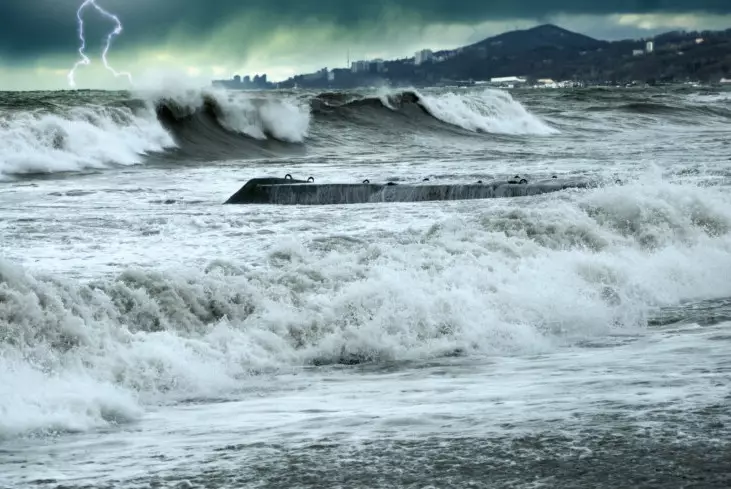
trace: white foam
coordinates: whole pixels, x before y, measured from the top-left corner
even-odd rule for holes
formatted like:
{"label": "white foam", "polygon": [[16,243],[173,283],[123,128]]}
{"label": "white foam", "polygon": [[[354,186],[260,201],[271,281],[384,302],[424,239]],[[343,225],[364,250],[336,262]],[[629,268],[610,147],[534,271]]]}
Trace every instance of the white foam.
{"label": "white foam", "polygon": [[143,412],[133,392],[92,377],[82,368],[76,369],[70,366],[57,370],[43,370],[34,365],[29,358],[11,359],[5,355],[0,358],[0,430],[0,439],[33,433],[46,434],[56,432],[81,432],[138,419]]}
{"label": "white foam", "polygon": [[721,103],[723,105],[724,102],[731,102],[731,93],[725,92],[720,93],[712,94],[692,94],[688,95],[688,99],[693,102],[717,104]]}
{"label": "white foam", "polygon": [[214,100],[221,111],[219,122],[230,131],[237,132],[261,140],[267,139],[270,135],[279,140],[296,143],[304,141],[308,134],[310,122],[310,107],[306,100],[300,100],[294,97],[281,96],[281,94],[267,95],[263,92],[230,91],[215,87],[192,88],[184,86],[167,85],[154,90],[142,91],[138,94],[151,102],[165,98],[173,101],[191,112],[202,107],[206,99]]}
{"label": "white foam", "polygon": [[137,111],[126,107],[113,107],[90,104],[77,107],[60,108],[58,113],[43,111],[13,111],[0,113],[0,138],[3,142],[0,152],[0,179],[6,179],[14,175],[33,173],[52,173],[104,168],[113,165],[134,165],[142,163],[146,155],[175,147],[173,136],[157,120],[155,106],[163,97],[174,101],[191,112],[202,107],[206,98],[215,100],[221,112],[219,122],[228,130],[261,140],[271,137],[288,142],[303,142],[308,134],[310,119],[309,105],[306,100],[299,100],[293,97],[266,96],[243,92],[237,93],[211,87],[195,87],[167,82],[165,84],[136,93],[147,103]]}
{"label": "white foam", "polygon": [[[351,206],[341,216],[337,208],[294,208],[297,230],[274,209],[232,210],[222,234],[195,239],[207,222],[180,215],[164,240],[178,243],[175,250],[165,246],[164,258],[175,257],[164,269],[127,270],[115,278],[100,278],[91,285],[0,262],[0,359],[0,411],[8,421],[0,427],[6,434],[29,430],[82,429],[132,417],[147,403],[223,395],[241,386],[241,378],[270,369],[286,369],[316,362],[431,358],[458,351],[495,355],[550,352],[569,341],[642,328],[652,308],[685,300],[731,295],[731,200],[721,190],[646,180],[635,184],[535,198],[521,205],[509,200],[426,205]],[[230,230],[251,226],[254,217],[278,237],[267,245],[237,233],[226,242]],[[232,262],[216,262],[204,271],[191,264],[196,257],[230,256],[232,248],[239,250]],[[112,243],[119,230],[96,236],[98,243]],[[119,245],[97,250],[107,260]],[[209,232],[217,232],[223,217],[211,220]],[[62,260],[64,251],[57,250],[53,259]],[[321,223],[332,223],[325,233]]]}
{"label": "white foam", "polygon": [[557,129],[551,127],[539,118],[525,109],[521,103],[515,100],[508,92],[494,89],[486,89],[481,92],[459,93],[450,92],[437,95],[426,95],[419,92],[420,103],[435,117],[443,121],[471,131],[501,134],[528,135],[548,135],[558,133]]}
{"label": "white foam", "polygon": [[33,173],[50,173],[106,167],[110,164],[132,165],[141,163],[145,154],[174,146],[172,138],[160,125],[151,109],[134,112],[130,109],[118,107],[87,106],[66,109],[64,114],[55,114],[36,112],[7,112],[0,116],[0,140],[4,141],[0,149],[0,179],[16,174]]}

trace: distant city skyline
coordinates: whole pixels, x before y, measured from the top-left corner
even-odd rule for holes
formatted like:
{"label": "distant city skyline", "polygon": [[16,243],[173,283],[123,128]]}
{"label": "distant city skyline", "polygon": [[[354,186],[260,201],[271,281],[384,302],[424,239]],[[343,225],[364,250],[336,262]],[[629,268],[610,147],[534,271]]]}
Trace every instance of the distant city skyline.
{"label": "distant city skyline", "polygon": [[[422,49],[436,51],[455,48],[502,32],[550,23],[599,39],[639,38],[674,29],[696,30],[728,28],[731,24],[731,3],[717,0],[660,0],[656,2],[622,0],[611,5],[582,5],[566,0],[514,0],[480,4],[464,0],[394,1],[374,4],[340,5],[329,11],[319,2],[292,2],[288,0],[220,0],[212,3],[199,0],[159,0],[153,9],[146,3],[96,0],[119,15],[125,28],[114,41],[108,58],[116,69],[132,72],[136,83],[141,85],[165,79],[203,83],[215,78],[230,78],[236,74],[267,73],[270,80],[281,80],[298,73],[310,73],[322,68],[345,68],[348,60],[391,59],[407,57]],[[14,19],[12,24],[0,32],[0,89],[39,89],[68,88],[66,76],[72,65],[79,60],[76,32],[76,4],[68,2],[50,4],[44,11],[19,0],[7,0],[0,5],[0,17]],[[85,27],[88,31],[87,53],[92,64],[79,67],[76,77],[79,88],[129,88],[125,79],[112,77],[99,60],[102,39],[113,27],[108,20],[90,10],[85,15]]]}
{"label": "distant city skyline", "polygon": [[235,90],[268,89],[343,89],[386,85],[405,87],[493,85],[505,87],[524,86],[547,88],[616,85],[636,86],[645,84],[690,83],[728,83],[729,70],[726,62],[731,44],[731,29],[700,31],[667,31],[655,36],[615,41],[599,40],[549,23],[533,28],[509,31],[451,50],[419,50],[412,56],[388,60],[376,59],[351,61],[350,68],[324,68],[308,73],[301,73],[284,80],[268,81],[267,76],[235,76],[231,79],[212,80],[212,85]]}

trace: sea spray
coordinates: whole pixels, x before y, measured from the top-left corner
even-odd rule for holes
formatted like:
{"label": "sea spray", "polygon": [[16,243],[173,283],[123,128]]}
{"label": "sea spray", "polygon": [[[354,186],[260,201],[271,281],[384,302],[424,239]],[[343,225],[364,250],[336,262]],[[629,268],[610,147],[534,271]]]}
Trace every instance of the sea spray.
{"label": "sea spray", "polygon": [[[339,145],[344,141],[359,140],[359,131],[388,131],[392,123],[404,134],[439,130],[436,121],[462,131],[520,135],[529,134],[546,135],[558,132],[527,110],[506,92],[491,90],[473,93],[451,92],[435,94],[381,88],[375,96],[353,94],[342,99],[311,94],[261,93],[229,91],[214,87],[188,87],[169,84],[158,88],[135,91],[132,98],[110,93],[88,93],[76,97],[60,94],[49,100],[39,99],[35,106],[29,100],[17,105],[10,99],[0,113],[0,136],[7,143],[0,151],[0,179],[26,174],[68,172],[142,164],[156,155],[164,155],[174,151],[178,155],[192,158],[239,159],[291,155],[290,149],[304,145]],[[336,111],[346,108],[351,112],[341,114],[345,125],[328,120],[319,109],[312,110],[318,100],[327,100],[326,106]],[[402,112],[404,104],[423,107],[403,114],[410,119],[379,120],[389,112]],[[381,116],[364,111],[373,101],[385,111]]]}
{"label": "sea spray", "polygon": [[459,93],[449,92],[437,95],[428,95],[420,94],[420,103],[435,117],[445,122],[473,131],[498,134],[529,135],[549,135],[558,133],[558,130],[551,127],[535,115],[528,112],[522,104],[514,99],[508,92],[494,89],[485,89],[484,91],[473,93]]}
{"label": "sea spray", "polygon": [[[534,199],[535,205],[517,207],[508,198],[480,206],[455,203],[449,212],[401,223],[394,217],[413,207],[382,207],[372,223],[362,216],[373,212],[368,207],[351,211],[358,226],[322,232],[320,208],[298,210],[298,232],[277,240],[244,263],[235,258],[213,261],[204,269],[180,263],[165,267],[122,268],[115,276],[81,280],[0,261],[0,390],[0,409],[8,422],[2,425],[6,437],[26,431],[82,430],[133,419],[150,403],[228,396],[253,376],[312,365],[424,360],[457,355],[499,356],[549,353],[572,343],[607,335],[642,331],[657,309],[684,301],[731,295],[728,275],[731,271],[731,207],[728,196],[717,189],[647,180],[635,183]],[[181,234],[191,234],[201,223],[180,219]],[[97,240],[108,244],[117,231],[111,229]],[[387,229],[369,228],[385,219],[392,223]],[[209,245],[198,252],[221,254]],[[66,251],[58,250],[55,259],[62,260]],[[250,222],[253,215],[241,215],[242,222]]]}
{"label": "sea spray", "polygon": [[260,140],[271,138],[290,143],[303,143],[307,137],[310,123],[310,115],[308,102],[290,96],[270,95],[253,95],[246,92],[228,91],[214,87],[202,89],[181,89],[151,92],[142,94],[148,103],[157,106],[166,106],[174,110],[182,110],[176,117],[192,116],[197,112],[208,108],[213,111],[219,124],[227,130]]}
{"label": "sea spray", "polygon": [[125,107],[108,107],[96,105],[70,107],[50,113],[45,111],[22,111],[0,112],[0,138],[3,142],[0,152],[0,179],[19,174],[65,172],[104,168],[113,165],[133,165],[142,163],[147,154],[174,147],[174,141],[168,132],[160,125],[152,111],[146,110],[135,110]]}

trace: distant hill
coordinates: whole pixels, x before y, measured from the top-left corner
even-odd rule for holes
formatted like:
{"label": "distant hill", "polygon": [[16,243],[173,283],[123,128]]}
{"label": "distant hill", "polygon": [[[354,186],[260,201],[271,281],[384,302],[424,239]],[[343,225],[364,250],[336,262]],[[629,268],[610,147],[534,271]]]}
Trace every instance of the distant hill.
{"label": "distant hill", "polygon": [[731,74],[731,31],[671,32],[654,37],[654,51],[645,54],[646,40],[600,41],[585,35],[575,33],[551,24],[547,24],[524,30],[518,30],[491,37],[458,50],[457,54],[442,62],[424,64],[413,68],[415,78],[423,77],[432,82],[443,78],[483,80],[506,76],[522,76],[530,79],[549,78],[556,80],[576,80],[600,82],[661,81],[683,81],[687,80],[716,81]]}
{"label": "distant hill", "polygon": [[474,44],[465,47],[464,50],[481,49],[500,51],[507,53],[518,53],[528,51],[544,49],[549,50],[553,49],[584,50],[592,50],[604,47],[610,43],[606,41],[597,40],[585,35],[576,33],[552,24],[546,24],[527,29],[511,31],[492,37],[487,38]]}
{"label": "distant hill", "polygon": [[343,88],[384,83],[417,86],[432,85],[454,81],[487,80],[498,77],[519,76],[532,80],[548,78],[558,81],[571,80],[593,83],[664,82],[697,81],[714,82],[731,77],[731,31],[669,32],[654,37],[654,51],[645,53],[646,39],[602,41],[549,24],[528,29],[511,31],[457,49],[436,52],[434,60],[416,65],[413,58],[388,61],[378,68],[373,64],[368,72],[352,73],[348,69],[334,70],[334,80],[310,75],[294,77],[279,85],[286,86]]}
{"label": "distant hill", "polygon": [[[426,63],[413,68],[413,82],[422,77],[429,83],[442,79],[464,79],[483,80],[496,77],[513,76],[524,76],[542,78],[555,76],[566,78],[559,67],[571,67],[581,63],[583,57],[590,53],[607,49],[611,46],[610,42],[597,40],[585,35],[576,33],[551,24],[547,24],[527,29],[508,32],[492,37],[450,52],[441,52],[449,59],[436,63]],[[409,67],[389,66],[389,73],[397,72],[399,77],[408,75]]]}

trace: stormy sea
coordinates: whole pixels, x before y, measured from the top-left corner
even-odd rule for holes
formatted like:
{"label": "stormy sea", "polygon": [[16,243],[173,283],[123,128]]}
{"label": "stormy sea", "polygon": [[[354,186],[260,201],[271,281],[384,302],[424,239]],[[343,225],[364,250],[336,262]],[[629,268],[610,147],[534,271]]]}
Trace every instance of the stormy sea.
{"label": "stormy sea", "polygon": [[[727,488],[731,480],[731,88],[681,86],[648,88],[523,89],[445,88],[402,90],[233,92],[173,87],[125,92],[75,91],[0,93],[0,488],[528,488]],[[249,178],[287,176],[316,182],[421,184],[582,178],[592,185],[535,195],[468,200],[317,205],[223,205]]]}

